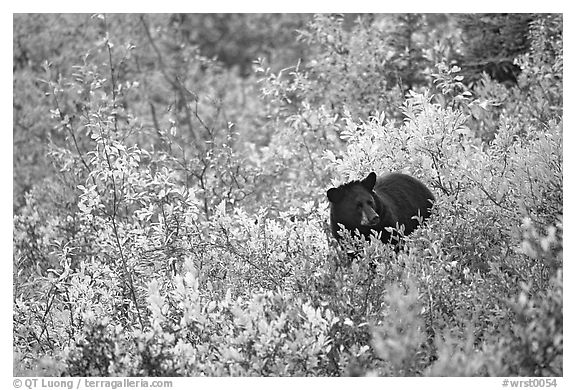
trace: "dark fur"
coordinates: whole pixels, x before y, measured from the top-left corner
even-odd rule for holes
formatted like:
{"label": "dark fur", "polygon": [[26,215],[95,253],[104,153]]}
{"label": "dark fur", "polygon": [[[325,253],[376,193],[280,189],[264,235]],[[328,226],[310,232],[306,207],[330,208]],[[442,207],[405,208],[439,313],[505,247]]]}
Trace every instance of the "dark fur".
{"label": "dark fur", "polygon": [[430,215],[430,209],[435,199],[430,190],[420,181],[410,176],[399,173],[393,173],[376,178],[376,174],[372,172],[363,181],[353,181],[327,191],[331,209],[330,218],[332,234],[336,239],[340,239],[338,223],[343,224],[347,230],[353,232],[356,228],[368,240],[371,231],[381,232],[381,240],[385,243],[391,242],[397,245],[398,241],[385,227],[397,228],[403,226],[403,235],[409,235],[418,227],[419,221],[411,217],[420,215],[425,221]]}

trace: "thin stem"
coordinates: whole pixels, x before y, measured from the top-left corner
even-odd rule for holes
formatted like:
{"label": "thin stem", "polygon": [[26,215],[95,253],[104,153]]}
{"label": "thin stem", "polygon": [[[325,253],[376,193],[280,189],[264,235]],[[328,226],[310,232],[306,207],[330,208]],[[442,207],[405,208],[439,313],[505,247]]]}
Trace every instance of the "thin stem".
{"label": "thin stem", "polygon": [[[120,235],[118,231],[117,221],[117,212],[119,207],[119,203],[117,192],[116,180],[113,174],[111,175],[112,182],[113,199],[112,214],[108,216],[112,225],[114,236],[119,253],[124,274],[127,281],[131,297],[134,303],[139,321],[142,329],[144,329],[144,323],[142,319],[133,281],[131,274],[129,271],[127,262],[120,239]],[[106,31],[106,43],[108,50],[112,87],[113,123],[115,131],[118,132],[116,110],[116,83],[114,75],[112,52],[108,37],[108,30],[106,22],[106,18],[104,15],[104,19]],[[114,170],[106,143],[107,138],[103,136],[102,139],[104,152],[109,170],[112,174]]]}
{"label": "thin stem", "polygon": [[107,48],[109,61],[111,78],[112,88],[112,100],[113,108],[112,115],[114,119],[113,122],[115,131],[118,132],[117,121],[117,114],[116,110],[117,108],[116,83],[116,79],[114,73],[114,68],[112,56],[112,47],[109,38],[108,28],[107,21],[105,13],[103,17],[104,19],[105,30],[106,36],[106,46]]}
{"label": "thin stem", "polygon": [[[58,110],[59,116],[61,120],[64,124],[64,128],[68,131],[73,141],[75,149],[79,157],[82,164],[89,173],[91,169],[84,158],[83,154],[80,149],[78,142],[71,125],[71,119],[67,119],[65,114],[61,111],[59,102],[58,98],[56,94],[53,95],[55,101],[56,109]],[[95,177],[91,177],[94,185],[96,185]]]}

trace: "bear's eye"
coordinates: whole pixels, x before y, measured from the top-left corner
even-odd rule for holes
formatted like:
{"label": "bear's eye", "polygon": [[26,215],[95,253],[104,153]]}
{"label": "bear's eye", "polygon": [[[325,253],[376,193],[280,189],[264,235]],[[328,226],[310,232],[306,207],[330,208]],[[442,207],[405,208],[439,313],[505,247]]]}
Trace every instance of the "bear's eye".
{"label": "bear's eye", "polygon": [[362,209],[362,203],[357,203],[357,206],[356,206],[358,210]]}

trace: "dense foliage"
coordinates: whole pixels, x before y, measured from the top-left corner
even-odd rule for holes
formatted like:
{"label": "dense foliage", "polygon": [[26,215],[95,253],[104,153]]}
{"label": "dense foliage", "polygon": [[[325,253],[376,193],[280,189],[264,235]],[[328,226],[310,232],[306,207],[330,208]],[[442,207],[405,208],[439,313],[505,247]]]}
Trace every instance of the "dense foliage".
{"label": "dense foliage", "polygon": [[[14,334],[14,375],[148,376],[245,375],[313,376],[372,375],[401,376],[428,375],[563,376],[563,295],[562,15],[150,15],[14,15]],[[357,250],[353,259],[329,236],[326,188],[365,176],[369,171],[410,173],[426,183],[438,198],[430,221],[407,239],[405,249],[397,253],[377,239],[366,242],[347,236],[343,245]],[[503,80],[473,64],[476,51],[506,58],[504,69],[515,66],[514,81]],[[470,42],[479,27],[489,24],[492,39]]]}

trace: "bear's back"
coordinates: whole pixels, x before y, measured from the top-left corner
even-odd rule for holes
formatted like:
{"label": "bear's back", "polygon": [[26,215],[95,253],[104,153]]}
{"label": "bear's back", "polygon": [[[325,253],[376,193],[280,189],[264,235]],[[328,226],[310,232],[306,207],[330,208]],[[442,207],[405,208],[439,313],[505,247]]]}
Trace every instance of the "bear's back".
{"label": "bear's back", "polygon": [[388,226],[395,225],[396,222],[405,226],[404,234],[410,234],[418,225],[417,221],[411,217],[419,215],[427,219],[430,215],[430,208],[435,198],[431,191],[421,182],[417,179],[408,175],[400,173],[391,173],[377,178],[374,191],[384,204],[387,209],[392,211],[394,221],[383,219],[383,224]]}

